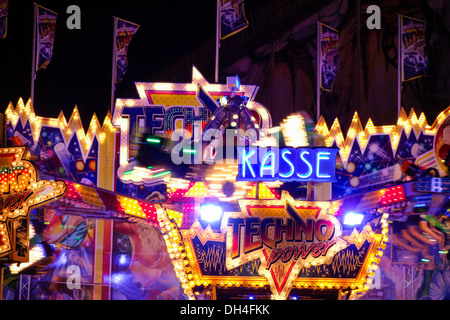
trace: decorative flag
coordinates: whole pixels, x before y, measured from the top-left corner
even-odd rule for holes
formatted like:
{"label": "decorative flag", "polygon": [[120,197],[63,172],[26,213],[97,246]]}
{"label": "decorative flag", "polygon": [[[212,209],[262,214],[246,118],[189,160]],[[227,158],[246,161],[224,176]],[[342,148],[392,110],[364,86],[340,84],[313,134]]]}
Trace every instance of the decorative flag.
{"label": "decorative flag", "polygon": [[36,71],[39,71],[42,67],[42,69],[46,69],[51,60],[53,53],[54,42],[56,29],[56,22],[57,14],[54,12],[41,6],[35,4],[36,22],[37,30],[37,48],[36,52],[37,56],[36,61]]}
{"label": "decorative flag", "polygon": [[244,7],[244,0],[220,0],[220,26],[221,34],[220,38],[224,39],[237,33],[248,27],[249,24],[247,19],[246,19]]}
{"label": "decorative flag", "polygon": [[340,47],[339,36],[338,31],[322,23],[319,23],[319,45],[318,43],[319,56],[320,86],[322,90],[330,92],[334,89],[333,88],[339,66]]}
{"label": "decorative flag", "polygon": [[419,78],[426,75],[428,73],[429,61],[426,51],[426,25],[425,21],[419,20],[404,16],[400,16],[400,36],[401,42],[400,46],[401,50],[401,58],[402,78],[403,82]]}
{"label": "decorative flag", "polygon": [[125,20],[114,17],[115,21],[115,33],[114,31],[115,39],[115,84],[121,81],[127,71],[128,63],[127,53],[128,51],[128,47],[133,37],[137,31],[139,27],[139,25]]}
{"label": "decorative flag", "polygon": [[4,39],[6,37],[8,28],[8,0],[0,0],[0,39]]}

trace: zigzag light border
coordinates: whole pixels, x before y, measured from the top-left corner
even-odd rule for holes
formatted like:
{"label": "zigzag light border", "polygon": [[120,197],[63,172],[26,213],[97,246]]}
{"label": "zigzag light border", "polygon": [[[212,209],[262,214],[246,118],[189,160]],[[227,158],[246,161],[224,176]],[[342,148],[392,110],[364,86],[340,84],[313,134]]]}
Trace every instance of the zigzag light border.
{"label": "zigzag light border", "polygon": [[[341,129],[338,118],[335,119],[330,129],[329,129],[323,117],[320,118],[316,126],[317,133],[323,137],[327,147],[331,147],[336,142],[343,164],[347,163],[354,141],[358,141],[363,154],[372,135],[383,134],[389,134],[393,152],[396,153],[403,131],[408,139],[413,131],[417,138],[421,132],[427,135],[435,135],[440,125],[450,114],[450,106],[439,114],[431,127],[428,123],[424,113],[418,117],[413,108],[408,116],[403,108],[402,109],[396,125],[375,126],[370,118],[369,119],[364,130],[357,112],[354,114],[351,125],[345,138]],[[68,143],[73,134],[76,134],[82,148],[83,159],[85,158],[91,147],[96,135],[100,143],[104,143],[108,132],[113,133],[119,130],[114,127],[112,123],[112,116],[109,110],[105,118],[102,126],[94,112],[86,134],[83,127],[77,106],[76,105],[68,121],[66,119],[62,111],[57,118],[49,118],[41,117],[36,115],[30,98],[25,105],[21,97],[14,108],[11,101],[6,110],[7,124],[10,122],[15,130],[19,120],[25,125],[28,119],[33,133],[34,144],[37,144],[42,126],[60,127],[66,144]]]}
{"label": "zigzag light border", "polygon": [[320,117],[315,129],[325,140],[325,146],[332,147],[335,141],[340,150],[340,155],[344,165],[348,161],[354,141],[357,140],[361,148],[363,154],[372,135],[383,134],[389,134],[393,152],[395,154],[399,146],[400,139],[403,131],[408,139],[412,131],[418,138],[421,132],[427,135],[435,135],[440,125],[450,114],[450,106],[438,115],[432,126],[428,125],[424,112],[418,117],[413,108],[408,116],[403,108],[402,108],[396,125],[375,126],[370,118],[369,119],[364,130],[357,112],[354,114],[351,125],[345,138],[340,127],[337,117],[329,130],[324,117]]}
{"label": "zigzag light border", "polygon": [[76,105],[68,121],[66,119],[62,111],[57,118],[49,118],[41,117],[36,115],[30,98],[25,105],[21,97],[17,103],[15,109],[10,101],[5,113],[7,118],[6,123],[11,125],[15,129],[20,119],[23,126],[29,121],[33,136],[34,146],[36,146],[41,130],[43,126],[60,127],[66,146],[73,134],[76,134],[81,146],[83,158],[86,158],[89,151],[96,136],[102,145],[105,141],[107,133],[114,133],[117,129],[112,125],[111,114],[109,110],[105,118],[102,126],[94,112],[86,134],[84,130],[77,106]]}

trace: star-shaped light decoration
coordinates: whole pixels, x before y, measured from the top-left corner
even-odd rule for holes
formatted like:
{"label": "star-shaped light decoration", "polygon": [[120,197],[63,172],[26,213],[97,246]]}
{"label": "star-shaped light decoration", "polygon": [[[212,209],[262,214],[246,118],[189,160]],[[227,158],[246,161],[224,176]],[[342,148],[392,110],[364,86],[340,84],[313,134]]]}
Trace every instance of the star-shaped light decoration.
{"label": "star-shaped light decoration", "polygon": [[[242,212],[234,213],[225,213],[222,225],[222,231],[227,233],[227,253],[226,262],[228,270],[259,258],[262,262],[258,273],[267,279],[275,299],[286,299],[301,269],[330,263],[333,256],[338,252],[346,248],[348,244],[341,236],[342,232],[340,223],[334,215],[337,207],[331,202],[320,202],[296,201],[288,193],[283,192],[282,198],[278,200],[238,200]],[[241,229],[246,229],[242,234]]]}
{"label": "star-shaped light decoration", "polygon": [[382,236],[380,235],[376,235],[375,234],[369,224],[366,224],[360,234],[355,228],[352,232],[350,236],[343,236],[344,239],[350,244],[355,244],[358,250],[360,249],[363,244],[367,241],[369,242],[373,242],[375,236],[378,238]]}
{"label": "star-shaped light decoration", "polygon": [[[24,262],[28,261],[28,222],[30,210],[44,204],[58,199],[64,196],[67,188],[65,183],[61,181],[53,181],[39,180],[39,176],[37,170],[31,162],[26,159],[27,155],[27,147],[9,147],[7,148],[0,148],[0,196],[0,260],[7,262]],[[23,219],[26,219],[26,227]],[[22,252],[18,253],[20,247]]]}

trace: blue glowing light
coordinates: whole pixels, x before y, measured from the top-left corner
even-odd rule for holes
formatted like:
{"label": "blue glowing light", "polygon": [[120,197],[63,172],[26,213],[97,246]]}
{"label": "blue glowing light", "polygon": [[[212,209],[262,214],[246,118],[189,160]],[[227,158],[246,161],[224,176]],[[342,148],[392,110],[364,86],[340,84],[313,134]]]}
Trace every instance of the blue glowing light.
{"label": "blue glowing light", "polygon": [[119,273],[116,273],[112,275],[112,283],[117,285],[121,283],[124,279],[125,278],[123,274]]}
{"label": "blue glowing light", "polygon": [[125,254],[121,254],[119,257],[119,264],[121,265],[125,265],[127,262],[127,256]]}

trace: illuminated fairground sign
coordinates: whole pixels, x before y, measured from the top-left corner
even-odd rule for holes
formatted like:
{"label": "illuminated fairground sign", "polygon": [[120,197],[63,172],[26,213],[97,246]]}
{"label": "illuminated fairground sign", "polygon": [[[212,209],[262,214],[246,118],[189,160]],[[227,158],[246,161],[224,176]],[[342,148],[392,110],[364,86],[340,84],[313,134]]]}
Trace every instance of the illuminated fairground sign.
{"label": "illuminated fairground sign", "polygon": [[136,88],[140,99],[117,99],[112,121],[113,125],[120,128],[120,166],[117,172],[120,180],[126,183],[152,183],[152,178],[147,179],[141,174],[126,174],[133,168],[129,164],[129,159],[135,156],[136,150],[133,150],[133,142],[145,133],[162,136],[171,139],[173,131],[182,132],[184,138],[197,137],[205,127],[211,119],[213,114],[221,108],[217,101],[224,96],[228,96],[233,93],[239,96],[249,97],[246,107],[251,114],[251,118],[257,127],[263,129],[269,129],[272,125],[271,116],[265,107],[254,100],[259,87],[252,85],[239,84],[237,89],[235,83],[219,84],[208,82],[195,67],[193,67],[191,83],[136,83]]}
{"label": "illuminated fairground sign", "polygon": [[266,200],[246,199],[238,200],[241,212],[224,213],[219,231],[209,225],[205,227],[198,221],[194,222],[190,229],[181,231],[182,236],[189,261],[189,267],[191,275],[191,286],[214,286],[222,288],[241,287],[261,288],[269,285],[274,299],[287,299],[292,288],[304,289],[367,290],[376,269],[378,261],[387,240],[387,215],[383,214],[381,233],[376,233],[368,223],[359,232],[355,229],[350,235],[343,235],[341,224],[337,216],[341,202],[296,201],[288,193],[284,192],[280,200]]}
{"label": "illuminated fairground sign", "polygon": [[336,182],[335,173],[336,153],[340,150],[329,148],[269,148],[250,148],[240,148],[238,157],[239,167],[237,181],[307,181],[330,182]]}
{"label": "illuminated fairground sign", "polygon": [[64,196],[66,189],[65,183],[61,181],[51,181],[39,180],[39,176],[37,170],[32,163],[24,158],[27,153],[27,147],[11,147],[9,148],[0,148],[0,190],[1,194],[0,203],[0,261],[9,263],[14,262],[27,262],[29,257],[29,241],[28,236],[29,214],[30,210],[49,202]]}

